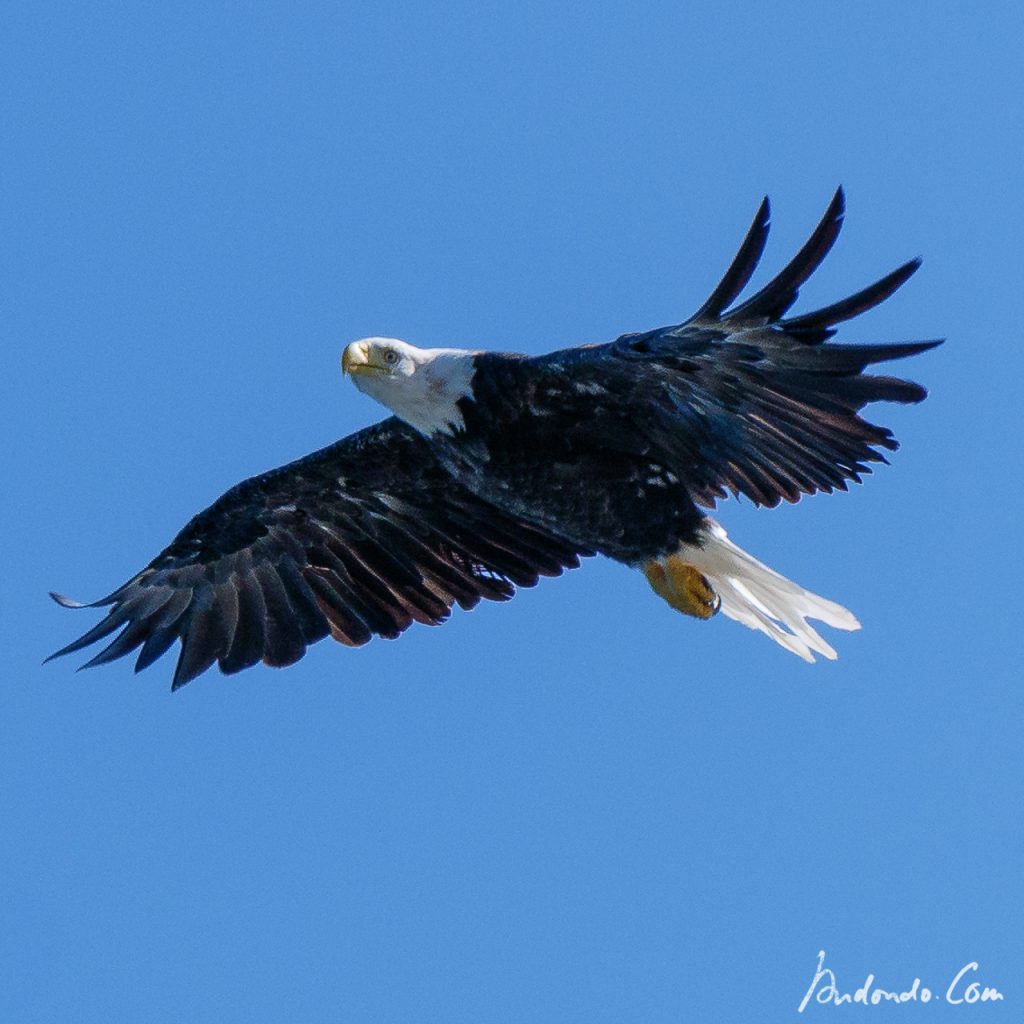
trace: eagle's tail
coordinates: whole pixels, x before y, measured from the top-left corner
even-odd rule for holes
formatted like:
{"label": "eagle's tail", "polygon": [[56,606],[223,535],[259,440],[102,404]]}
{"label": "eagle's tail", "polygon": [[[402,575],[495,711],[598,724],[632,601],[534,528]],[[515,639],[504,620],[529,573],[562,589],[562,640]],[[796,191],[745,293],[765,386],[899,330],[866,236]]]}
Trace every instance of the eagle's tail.
{"label": "eagle's tail", "polygon": [[718,611],[750,628],[761,630],[782,646],[809,662],[814,662],[814,651],[831,660],[836,659],[837,653],[806,620],[812,618],[843,630],[859,630],[860,624],[851,612],[837,604],[815,595],[777,573],[731,542],[721,525],[708,518],[704,522],[698,543],[682,545],[675,553],[648,562],[643,569],[653,589],[676,609],[699,618],[709,618]]}

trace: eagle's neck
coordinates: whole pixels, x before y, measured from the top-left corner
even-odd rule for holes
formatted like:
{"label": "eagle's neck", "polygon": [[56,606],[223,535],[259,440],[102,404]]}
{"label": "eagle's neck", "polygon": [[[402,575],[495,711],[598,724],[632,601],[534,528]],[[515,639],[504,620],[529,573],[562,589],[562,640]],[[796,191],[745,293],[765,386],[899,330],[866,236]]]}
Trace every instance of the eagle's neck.
{"label": "eagle's neck", "polygon": [[473,398],[473,379],[475,372],[475,352],[464,349],[415,349],[416,366],[415,373],[395,381],[396,386],[385,389],[376,397],[396,415],[418,431],[428,437],[439,432],[450,434],[466,427],[463,415],[458,403],[462,398]]}

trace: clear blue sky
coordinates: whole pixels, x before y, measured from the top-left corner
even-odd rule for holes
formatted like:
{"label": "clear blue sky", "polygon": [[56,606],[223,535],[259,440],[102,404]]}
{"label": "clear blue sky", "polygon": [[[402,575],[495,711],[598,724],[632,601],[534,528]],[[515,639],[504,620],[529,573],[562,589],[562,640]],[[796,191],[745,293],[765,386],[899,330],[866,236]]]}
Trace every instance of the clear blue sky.
{"label": "clear blue sky", "polygon": [[[918,976],[939,993],[966,962],[1007,996],[1001,1005],[929,1009],[932,1019],[1024,1020],[1020,630],[1021,122],[1020,5],[855,4],[638,5],[34,4],[6,10],[2,46],[0,189],[4,570],[0,584],[3,710],[0,722],[0,1020],[15,1022],[646,1022],[918,1019],[915,1007],[797,1010],[822,948],[846,992],[874,973],[880,986],[904,989]],[[839,182],[849,190],[847,229],[802,302],[830,302],[920,253],[925,267],[901,293],[843,333],[860,342],[948,336],[948,345],[905,366],[933,392],[922,407],[874,410],[905,445],[863,488],[765,513],[729,502],[721,516],[734,538],[783,572],[855,610],[864,631],[834,635],[841,660],[811,667],[734,623],[684,621],[654,597],[639,574],[603,561],[517,597],[355,652],[324,642],[292,669],[206,677],[171,696],[171,658],[135,679],[127,662],[75,676],[71,662],[39,663],[94,619],[50,604],[51,587],[90,600],[129,577],[224,488],[381,418],[337,371],[344,341],[384,333],[416,342],[538,352],[680,320],[706,297],[767,191],[775,207],[766,271],[778,268],[808,233]]]}

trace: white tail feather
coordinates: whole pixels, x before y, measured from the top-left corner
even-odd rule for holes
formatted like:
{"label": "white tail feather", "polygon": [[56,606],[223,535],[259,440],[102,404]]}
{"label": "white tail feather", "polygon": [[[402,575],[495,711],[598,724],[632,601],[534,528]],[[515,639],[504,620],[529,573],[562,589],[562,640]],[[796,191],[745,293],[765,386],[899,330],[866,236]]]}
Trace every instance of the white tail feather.
{"label": "white tail feather", "polygon": [[808,662],[814,662],[814,651],[833,661],[838,654],[806,620],[811,617],[836,628],[850,631],[860,629],[860,624],[851,612],[839,605],[810,592],[772,570],[729,540],[725,531],[716,521],[706,519],[704,544],[684,545],[678,550],[678,557],[701,572],[721,599],[721,612],[728,617],[765,633],[782,646]]}

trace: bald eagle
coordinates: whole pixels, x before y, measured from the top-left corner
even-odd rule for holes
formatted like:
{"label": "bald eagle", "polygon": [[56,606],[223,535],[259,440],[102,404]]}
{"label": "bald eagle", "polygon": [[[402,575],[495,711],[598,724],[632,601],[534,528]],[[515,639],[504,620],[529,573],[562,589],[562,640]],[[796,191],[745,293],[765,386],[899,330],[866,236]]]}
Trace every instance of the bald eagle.
{"label": "bald eagle", "polygon": [[[181,641],[172,688],[179,688],[216,663],[226,674],[258,663],[284,667],[302,658],[308,645],[325,637],[358,647],[375,635],[394,639],[413,622],[439,625],[456,605],[469,609],[483,598],[500,601],[597,553],[642,570],[654,591],[674,609],[702,620],[721,613],[767,635],[806,661],[837,654],[807,620],[846,630],[860,628],[852,613],[784,578],[739,548],[705,512],[730,493],[767,507],[821,491],[845,490],[898,445],[891,432],[857,415],[869,401],[919,402],[927,393],[915,382],[863,372],[871,364],[921,354],[939,341],[869,345],[828,343],[839,324],[881,303],[913,274],[921,261],[913,259],[848,299],[787,319],[800,289],[831,248],[841,228],[845,200],[840,188],[808,241],[782,271],[752,296],[733,306],[761,258],[768,234],[770,206],[765,198],[734,260],[706,302],[686,322],[538,357],[447,348],[422,349],[395,339],[366,338],[345,347],[341,368],[359,388],[395,415],[298,461],[242,482],[194,518],[147,567],[93,606],[110,608],[100,623],[51,657],[74,653],[116,632],[116,637],[83,668],[109,662],[141,647],[135,667],[139,672]],[[66,607],[86,606],[53,594]]]}

